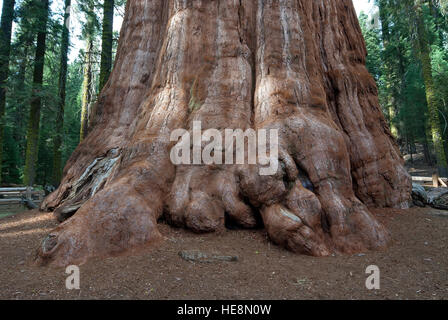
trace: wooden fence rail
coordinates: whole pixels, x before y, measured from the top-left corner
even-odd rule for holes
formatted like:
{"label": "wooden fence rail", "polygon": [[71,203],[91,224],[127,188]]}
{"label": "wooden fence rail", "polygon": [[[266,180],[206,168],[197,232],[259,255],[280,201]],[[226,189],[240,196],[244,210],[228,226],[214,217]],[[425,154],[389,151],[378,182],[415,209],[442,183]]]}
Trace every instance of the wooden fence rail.
{"label": "wooden fence rail", "polygon": [[432,177],[428,177],[412,176],[412,181],[417,183],[424,184],[429,186],[430,185],[434,187],[448,187],[448,179],[439,177],[436,173]]}
{"label": "wooden fence rail", "polygon": [[12,188],[8,187],[6,188],[0,188],[0,205],[16,205],[23,204],[29,208],[37,208],[39,203],[42,201],[45,195],[43,191],[36,190],[30,187],[16,187]]}

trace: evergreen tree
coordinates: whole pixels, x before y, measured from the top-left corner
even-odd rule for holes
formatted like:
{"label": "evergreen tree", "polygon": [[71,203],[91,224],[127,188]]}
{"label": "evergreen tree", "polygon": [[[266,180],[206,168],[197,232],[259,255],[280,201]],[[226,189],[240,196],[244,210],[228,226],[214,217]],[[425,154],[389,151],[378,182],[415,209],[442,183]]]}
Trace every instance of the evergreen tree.
{"label": "evergreen tree", "polygon": [[432,73],[433,71],[431,57],[430,46],[428,42],[428,36],[425,25],[423,10],[423,0],[416,0],[414,8],[415,10],[416,27],[419,50],[419,57],[421,62],[425,87],[426,96],[432,140],[434,146],[439,173],[443,174],[444,176],[448,174],[448,167],[442,130],[440,124],[439,109],[433,77]]}
{"label": "evergreen tree", "polygon": [[65,0],[65,10],[62,37],[61,49],[60,68],[58,88],[58,94],[59,100],[56,118],[56,129],[54,141],[53,170],[53,178],[52,183],[56,186],[59,184],[62,172],[62,148],[64,116],[66,93],[67,66],[69,43],[69,24],[70,18],[71,0]]}
{"label": "evergreen tree", "polygon": [[94,40],[97,27],[97,21],[94,10],[94,0],[83,0],[81,7],[86,16],[86,24],[83,31],[83,35],[85,39],[86,46],[84,66],[84,77],[82,99],[81,119],[80,140],[81,141],[86,137],[89,129],[89,122],[91,110],[95,94],[94,76],[93,72],[94,60]]}
{"label": "evergreen tree", "polygon": [[8,78],[9,70],[12,25],[14,14],[14,10],[15,0],[4,0],[1,17],[0,36],[0,184],[2,180],[2,170],[3,150],[4,128],[4,120],[6,100],[6,83]]}
{"label": "evergreen tree", "polygon": [[103,9],[102,37],[101,62],[100,74],[99,83],[99,91],[103,88],[107,81],[109,77],[112,67],[112,59],[113,37],[113,29],[114,7],[114,0],[104,0]]}
{"label": "evergreen tree", "polygon": [[41,95],[43,82],[44,66],[47,31],[47,22],[49,14],[49,0],[37,1],[36,6],[40,6],[40,16],[37,34],[37,40],[34,63],[33,82],[33,91],[31,96],[30,111],[27,134],[27,144],[24,175],[24,183],[29,186],[33,186],[36,173],[36,165],[38,153],[39,130],[41,107]]}

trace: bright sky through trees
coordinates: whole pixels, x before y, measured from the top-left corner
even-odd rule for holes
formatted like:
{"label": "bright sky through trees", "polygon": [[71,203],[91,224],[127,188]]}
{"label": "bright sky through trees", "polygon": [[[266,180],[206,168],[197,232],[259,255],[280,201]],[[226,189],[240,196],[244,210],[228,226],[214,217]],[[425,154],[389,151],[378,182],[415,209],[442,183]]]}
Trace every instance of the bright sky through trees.
{"label": "bright sky through trees", "polygon": [[374,5],[373,2],[375,1],[371,0],[353,0],[354,5],[356,9],[358,16],[360,12],[363,11],[367,14],[369,14],[372,9]]}
{"label": "bright sky through trees", "polygon": [[[83,22],[79,20],[81,16],[78,9],[76,5],[76,0],[72,2],[71,16],[70,23],[70,42],[71,44],[69,54],[69,61],[71,62],[78,57],[80,49],[84,47],[81,40],[79,38],[81,34],[81,26]],[[51,12],[60,14],[62,20],[63,8],[64,5],[63,0],[51,0]],[[123,12],[116,12],[114,19],[114,31],[118,31],[120,30],[123,18],[120,14]],[[0,0],[0,13],[3,6],[3,0]],[[14,32],[14,28],[15,22],[13,25],[13,34]],[[16,7],[18,2],[16,1]]]}
{"label": "bright sky through trees", "polygon": [[[76,20],[80,17],[75,11],[74,15],[72,11],[71,28],[71,49],[69,55],[69,60],[72,61],[77,57],[79,53],[79,49],[83,47],[83,46],[79,38],[81,27],[80,21]],[[356,9],[358,14],[362,11],[368,14],[373,7],[373,0],[353,0]],[[63,2],[62,0],[53,0],[52,3],[52,8],[51,8],[53,12],[62,12]],[[120,30],[122,21],[122,17],[116,16],[114,20],[114,30]],[[3,0],[0,0],[0,9],[3,5]]]}

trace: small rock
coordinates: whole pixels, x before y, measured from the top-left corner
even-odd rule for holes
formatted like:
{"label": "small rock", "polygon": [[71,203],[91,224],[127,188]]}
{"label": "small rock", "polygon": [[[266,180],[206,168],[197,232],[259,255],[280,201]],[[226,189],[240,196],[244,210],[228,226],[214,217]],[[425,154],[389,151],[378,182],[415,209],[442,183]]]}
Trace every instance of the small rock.
{"label": "small rock", "polygon": [[429,203],[428,199],[428,195],[426,191],[421,185],[414,183],[412,185],[412,197],[414,201],[415,204],[416,202],[424,204]]}

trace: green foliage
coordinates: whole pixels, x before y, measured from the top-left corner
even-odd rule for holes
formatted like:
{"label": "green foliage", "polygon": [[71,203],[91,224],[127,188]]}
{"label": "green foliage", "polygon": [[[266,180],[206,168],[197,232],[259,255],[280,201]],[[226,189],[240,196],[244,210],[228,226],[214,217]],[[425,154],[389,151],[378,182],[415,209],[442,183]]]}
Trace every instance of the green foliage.
{"label": "green foliage", "polygon": [[[3,184],[23,184],[25,158],[27,138],[27,130],[33,81],[33,74],[37,32],[43,29],[40,17],[42,9],[40,5],[42,0],[16,0],[14,27],[14,32],[12,38],[5,112],[5,124],[3,150],[3,166],[1,172]],[[56,116],[58,108],[59,98],[58,87],[61,62],[61,46],[64,18],[63,3],[51,4],[54,0],[49,2],[52,10],[44,30],[47,34],[46,41],[45,59],[42,88],[34,95],[41,98],[40,126],[38,140],[38,159],[36,163],[36,173],[35,184],[40,185],[52,184],[54,142],[56,135]],[[62,146],[62,164],[64,165],[79,142],[82,89],[85,54],[84,50],[80,50],[79,56],[68,64]],[[102,0],[72,0],[72,20],[79,20],[81,24],[81,35],[73,34],[72,41],[78,48],[70,47],[73,50],[85,47],[84,42],[89,34],[93,37],[94,46],[93,50],[95,90],[98,91],[98,81],[101,41]],[[125,0],[115,1],[115,7],[122,10]],[[115,53],[118,34],[114,33],[114,45],[113,50]],[[93,11],[87,10],[93,5]]]}
{"label": "green foliage", "polygon": [[379,82],[382,72],[381,67],[382,63],[381,58],[382,60],[381,53],[382,55],[381,46],[381,37],[379,29],[375,25],[375,20],[371,18],[362,11],[359,18],[362,31],[364,35],[366,46],[368,51],[368,55],[366,65],[369,71],[374,77]]}
{"label": "green foliage", "polygon": [[[398,141],[402,147],[413,146],[416,142],[427,146],[436,154],[435,142],[433,134],[435,129],[442,137],[442,142],[445,146],[448,136],[448,70],[448,29],[447,8],[448,0],[376,0],[375,4],[379,7],[380,24],[371,23],[372,18],[363,13],[359,16],[360,23],[366,42],[368,52],[367,67],[377,82],[381,104],[386,117],[392,127],[396,127]],[[424,59],[425,49],[421,46],[427,44],[430,60]],[[430,120],[429,113],[432,109],[432,115]]]}

